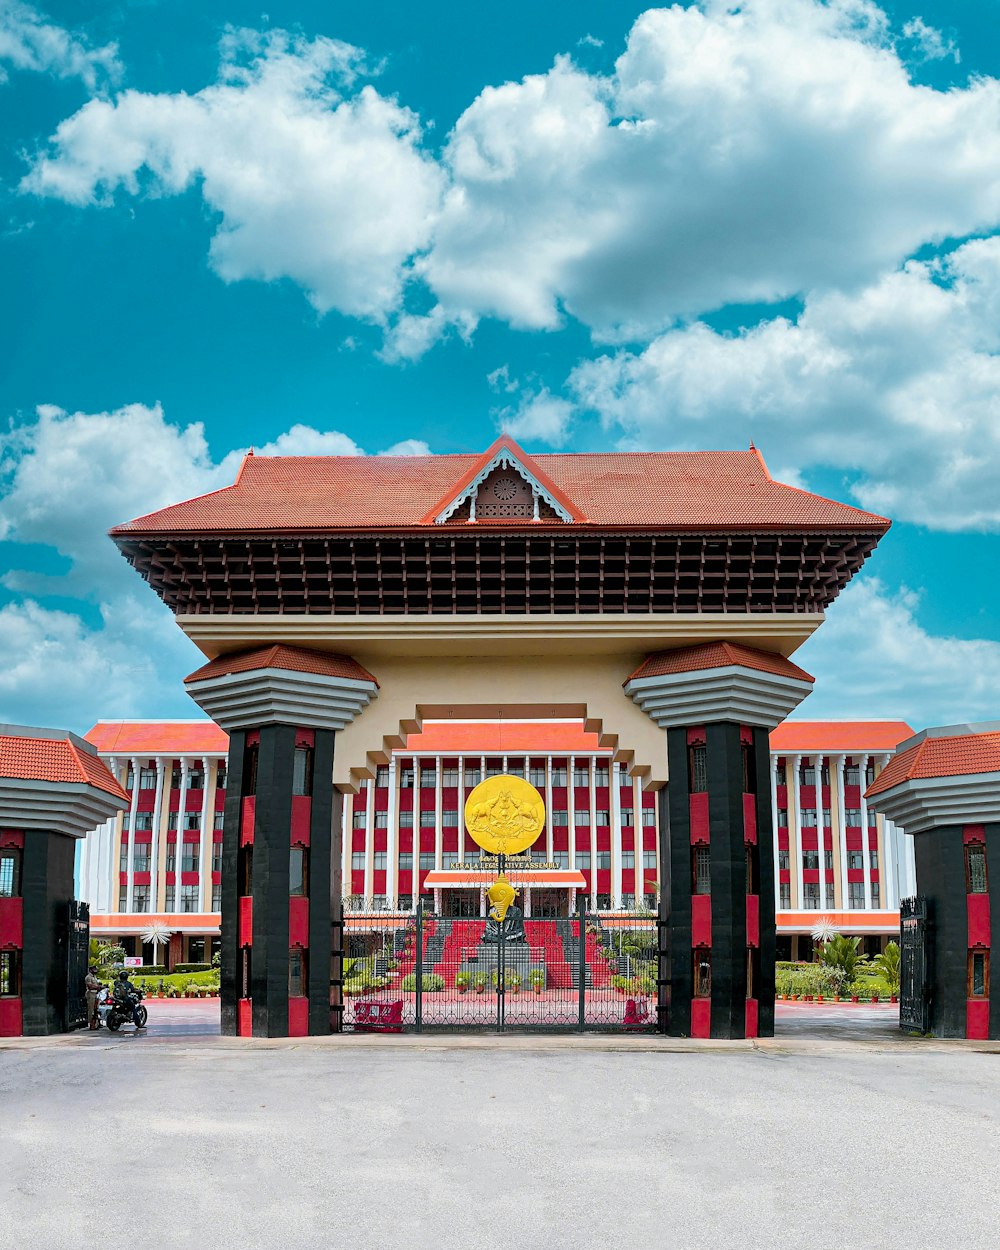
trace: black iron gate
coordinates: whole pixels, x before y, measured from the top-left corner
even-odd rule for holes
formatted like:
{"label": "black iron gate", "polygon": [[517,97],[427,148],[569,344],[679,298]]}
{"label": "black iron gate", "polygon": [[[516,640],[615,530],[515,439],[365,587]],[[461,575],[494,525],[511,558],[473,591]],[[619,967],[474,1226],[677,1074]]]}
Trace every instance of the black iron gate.
{"label": "black iron gate", "polygon": [[64,1021],[64,1026],[67,1031],[87,1026],[87,1018],[85,980],[88,970],[90,929],[88,904],[77,900],[70,900],[67,905],[66,935],[67,951],[66,969],[67,973]]}
{"label": "black iron gate", "polygon": [[922,896],[901,900],[900,909],[901,940],[900,1027],[925,1033],[930,1029],[930,998],[931,970],[930,929],[927,900]]}
{"label": "black iron gate", "polygon": [[346,918],[342,1028],[357,1031],[572,1031],[595,1030],[645,1032],[666,1029],[665,1011],[658,1011],[660,925],[652,912],[591,913],[581,904],[571,916],[523,919],[523,934],[514,939],[488,932],[485,918],[443,917],[424,912],[422,905],[406,924],[369,915]]}

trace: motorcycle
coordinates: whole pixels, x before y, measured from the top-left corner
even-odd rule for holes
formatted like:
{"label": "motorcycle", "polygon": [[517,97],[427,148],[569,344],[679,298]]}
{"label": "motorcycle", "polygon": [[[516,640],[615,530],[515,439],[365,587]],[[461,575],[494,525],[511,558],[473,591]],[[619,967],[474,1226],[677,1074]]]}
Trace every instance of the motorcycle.
{"label": "motorcycle", "polygon": [[[110,1005],[105,1022],[109,1030],[118,1031],[123,1023],[133,1023],[137,1029],[145,1028],[148,1017],[147,1009],[142,1005],[143,991],[131,985],[127,999],[117,999],[110,996]],[[99,1013],[101,1006],[99,1001]]]}

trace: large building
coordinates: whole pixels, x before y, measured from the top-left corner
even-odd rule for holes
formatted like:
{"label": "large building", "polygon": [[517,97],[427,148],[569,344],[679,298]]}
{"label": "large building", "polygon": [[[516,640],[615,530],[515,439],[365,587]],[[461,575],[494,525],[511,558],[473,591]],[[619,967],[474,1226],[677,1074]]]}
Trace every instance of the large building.
{"label": "large building", "polygon": [[[342,875],[346,916],[371,922],[413,911],[421,899],[426,910],[448,918],[486,915],[485,876],[478,866],[480,851],[463,827],[464,799],[483,777],[504,773],[524,776],[540,790],[549,815],[543,837],[532,851],[533,871],[521,881],[526,917],[568,917],[582,895],[589,911],[605,914],[656,908],[660,890],[658,791],[644,790],[639,778],[578,721],[450,721],[427,722],[343,805]],[[134,954],[153,962],[154,950],[141,936],[155,923],[171,933],[166,962],[200,962],[218,949],[227,734],[207,721],[184,722],[100,722],[87,736],[130,795],[129,809],[91,834],[79,854],[80,896],[91,902],[94,933],[118,936]],[[911,728],[901,721],[833,722],[787,721],[770,735],[778,958],[811,958],[817,923],[863,938],[870,952],[899,932],[899,899],[914,891],[911,840],[864,804],[862,778],[875,779]]]}

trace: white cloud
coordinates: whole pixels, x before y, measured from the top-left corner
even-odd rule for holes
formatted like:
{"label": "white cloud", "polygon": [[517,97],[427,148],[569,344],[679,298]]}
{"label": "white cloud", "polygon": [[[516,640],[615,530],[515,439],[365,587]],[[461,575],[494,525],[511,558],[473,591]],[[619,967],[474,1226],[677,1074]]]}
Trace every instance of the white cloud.
{"label": "white cloud", "polygon": [[776,477],[788,476],[796,466],[826,466],[845,470],[854,496],[863,505],[896,518],[949,529],[1000,529],[1000,237],[966,243],[941,262],[910,263],[855,295],[832,293],[810,297],[796,323],[774,318],[734,336],[718,333],[701,323],[662,335],[641,352],[622,352],[579,364],[568,383],[580,406],[594,409],[625,446],[641,448],[731,447],[754,441],[765,453]]}
{"label": "white cloud", "polygon": [[537,393],[525,392],[516,407],[503,409],[494,414],[498,417],[500,428],[519,441],[537,440],[558,448],[563,446],[569,437],[571,420],[573,415],[573,405],[561,397],[554,396],[544,386]]}
{"label": "white cloud", "polygon": [[916,615],[920,596],[906,588],[892,591],[875,578],[863,578],[851,584],[829,611],[826,623],[793,658],[816,677],[816,688],[797,713],[806,719],[900,717],[917,729],[927,726],[997,718],[1000,713],[1000,641],[932,635],[920,625]]}
{"label": "white cloud", "polygon": [[905,23],[902,33],[905,38],[914,42],[920,60],[930,61],[952,58],[957,64],[960,60],[960,53],[954,41],[947,39],[940,30],[930,26],[918,16]]}
{"label": "white cloud", "polygon": [[266,456],[357,456],[365,454],[349,436],[335,431],[321,431],[297,423],[273,441],[255,449],[256,453]]}
{"label": "white cloud", "polygon": [[111,44],[95,48],[83,37],[51,23],[35,8],[18,0],[0,0],[0,82],[6,81],[9,70],[49,73],[61,78],[79,78],[89,90],[94,91],[99,85],[117,81],[121,74],[121,66],[117,57],[117,45]]}
{"label": "white cloud", "polygon": [[83,205],[109,202],[117,192],[176,195],[197,182],[208,206],[222,216],[209,251],[213,267],[224,280],[289,278],[303,287],[319,312],[335,309],[362,318],[380,322],[400,301],[408,257],[428,243],[443,179],[435,163],[420,152],[420,127],[416,115],[368,85],[352,90],[363,67],[359,50],[324,36],[310,41],[277,30],[264,35],[239,30],[224,39],[219,81],[192,95],[125,91],[114,101],[92,101],[58,127],[48,152],[40,154],[21,189]]}
{"label": "white cloud", "polygon": [[428,444],[422,440],[410,438],[398,442],[377,454],[389,456],[422,456],[431,454]]}
{"label": "white cloud", "polygon": [[649,10],[636,21],[613,77],[589,75],[563,56],[548,73],[484,90],[458,121],[445,154],[453,177],[431,251],[416,264],[448,315],[495,316],[529,329],[552,329],[567,310],[605,337],[647,337],[675,320],[735,302],[773,301],[816,288],[854,286],[895,265],[925,242],[995,227],[1000,216],[1000,84],[988,78],[945,92],[914,85],[892,44],[887,18],[874,5],[847,0],[752,0],[740,6],[709,0],[702,6]]}

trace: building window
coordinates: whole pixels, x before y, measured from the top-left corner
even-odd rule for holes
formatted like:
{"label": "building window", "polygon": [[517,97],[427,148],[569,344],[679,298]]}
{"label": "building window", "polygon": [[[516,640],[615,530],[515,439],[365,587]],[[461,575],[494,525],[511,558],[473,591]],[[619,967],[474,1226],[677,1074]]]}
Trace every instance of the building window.
{"label": "building window", "polygon": [[868,807],[867,814],[867,821],[869,829],[877,829],[877,813],[872,809]]}
{"label": "building window", "polygon": [[645,827],[655,827],[656,823],[656,809],[652,806],[642,808],[642,825]]}
{"label": "building window", "polygon": [[411,810],[399,811],[399,828],[413,828],[413,811]]}
{"label": "building window", "polygon": [[433,789],[436,785],[436,768],[422,768],[420,771],[420,784],[421,788],[428,788]]}
{"label": "building window", "polygon": [[190,873],[198,871],[198,848],[197,844],[187,843],[182,844],[181,869],[182,873]]}
{"label": "building window", "polygon": [[308,870],[309,866],[309,849],[298,845],[290,847],[289,866],[289,896],[307,897],[309,892]]}
{"label": "building window", "polygon": [[622,906],[623,910],[633,910],[635,906],[635,894],[626,892],[622,896]]}
{"label": "building window", "polygon": [[141,768],[139,776],[139,787],[141,790],[150,789],[155,789],[157,782],[157,772],[155,768]]}
{"label": "building window", "polygon": [[968,998],[983,998],[988,997],[989,989],[989,953],[984,950],[974,950],[969,952],[968,959]]}
{"label": "building window", "polygon": [[215,883],[212,887],[212,898],[211,907],[213,912],[221,912],[221,883]]}
{"label": "building window", "polygon": [[598,870],[609,870],[611,867],[611,853],[609,849],[608,851],[598,851],[596,855],[596,866]]}
{"label": "building window", "polygon": [[623,807],[621,810],[621,823],[622,827],[631,827],[634,823],[634,810],[630,807]]}
{"label": "building window", "polygon": [[193,913],[198,911],[199,907],[199,887],[196,885],[182,885],[180,892],[180,911],[183,913]]}
{"label": "building window", "polygon": [[804,870],[819,870],[819,852],[807,850],[802,852],[802,864]]}
{"label": "building window", "polygon": [[966,866],[967,892],[971,894],[986,893],[988,889],[985,846],[983,843],[971,842],[966,845]]}
{"label": "building window", "polygon": [[849,808],[845,810],[845,822],[847,826],[858,827],[860,828],[862,823],[861,816],[861,808]]}
{"label": "building window", "polygon": [[442,769],[442,788],[457,788],[459,783],[459,768],[450,766]]}
{"label": "building window", "polygon": [[643,850],[642,857],[643,869],[656,869],[656,850]]}
{"label": "building window", "polygon": [[355,829],[365,829],[367,817],[364,810],[354,811],[352,817],[352,827]]}
{"label": "building window", "polygon": [[849,851],[847,855],[848,865],[849,870],[859,870],[863,869],[863,853],[859,851]]}
{"label": "building window", "polygon": [[351,859],[351,864],[352,870],[359,871],[364,871],[366,864],[366,855],[364,851],[353,851]]}
{"label": "building window", "polygon": [[201,825],[201,817],[199,812],[187,812],[184,817],[183,828],[188,831],[200,831]]}
{"label": "building window", "polygon": [[707,746],[689,746],[688,751],[689,777],[689,789],[691,793],[707,791]]}
{"label": "building window", "polygon": [[302,997],[307,995],[306,956],[301,948],[291,948],[289,952],[289,959],[288,964],[289,970],[288,991],[289,997]]}
{"label": "building window", "polygon": [[151,848],[149,842],[135,845],[133,859],[133,873],[146,873],[150,871],[150,852]]}
{"label": "building window", "polygon": [[693,996],[699,998],[707,998],[711,996],[711,954],[708,949],[698,948],[693,953]]}
{"label": "building window", "polygon": [[552,860],[558,868],[569,868],[569,854],[567,850],[553,851]]}
{"label": "building window", "polygon": [[634,870],[635,864],[635,853],[631,850],[623,850],[621,854],[622,870]]}
{"label": "building window", "polygon": [[544,766],[531,766],[529,769],[529,780],[531,784],[540,789],[545,787],[546,779],[546,771]]}
{"label": "building window", "polygon": [[167,848],[165,862],[165,868],[166,872],[171,873],[175,872],[176,868],[176,843],[168,843]]}
{"label": "building window", "polygon": [[375,784],[377,788],[387,788],[389,783],[389,768],[386,766],[378,766],[376,770],[376,775]]}
{"label": "building window", "polygon": [[826,828],[830,828],[832,823],[831,808],[823,808],[822,811],[823,826]]}
{"label": "building window", "polygon": [[434,828],[436,823],[436,815],[434,809],[427,809],[420,812],[420,828]]}
{"label": "building window", "polygon": [[833,853],[830,849],[824,852],[824,865],[826,870],[832,871],[833,867]]}
{"label": "building window", "polygon": [[217,810],[214,814],[214,830],[219,831],[223,830],[224,826],[224,810]]}
{"label": "building window", "polygon": [[388,828],[388,814],[387,810],[375,811],[375,829],[383,829]]}
{"label": "building window", "polygon": [[223,842],[214,842],[212,849],[212,871],[221,873],[222,869],[223,851]]}
{"label": "building window", "polygon": [[864,895],[864,886],[862,882],[848,882],[849,902],[850,909],[864,909],[865,904]]}
{"label": "building window", "polygon": [[820,904],[820,889],[818,883],[806,883],[804,886],[804,908],[813,910],[818,909]]}
{"label": "building window", "polygon": [[565,788],[567,785],[567,769],[564,767],[553,767],[551,772],[553,788]]}
{"label": "building window", "polygon": [[410,852],[400,852],[398,859],[398,864],[400,873],[407,872],[412,872],[413,864],[413,854]]}
{"label": "building window", "polygon": [[135,913],[149,913],[149,886],[145,885],[136,885],[133,890],[133,906],[132,911]]}
{"label": "building window", "polygon": [[782,881],[779,885],[779,907],[783,909],[790,909],[791,905],[791,898],[790,883]]}
{"label": "building window", "polygon": [[457,810],[447,810],[442,812],[442,826],[454,828],[458,826],[459,822],[459,814]]}
{"label": "building window", "polygon": [[377,871],[382,871],[387,869],[387,851],[375,851],[373,857],[373,868]]}
{"label": "building window", "polygon": [[151,831],[153,826],[153,815],[150,811],[145,813],[136,813],[134,827],[136,830]]}
{"label": "building window", "polygon": [[875,776],[875,766],[873,761],[869,761],[866,766],[865,774],[866,782],[866,786],[870,786],[874,782]]}
{"label": "building window", "polygon": [[[400,788],[408,789],[413,788],[414,782],[414,770],[411,768],[405,768],[400,771]],[[388,773],[387,775],[386,785],[388,785]]]}
{"label": "building window", "polygon": [[777,823],[779,828],[788,828],[788,812],[787,808],[779,807],[777,815]]}
{"label": "building window", "polygon": [[225,790],[226,786],[227,770],[225,761],[219,763],[216,775],[216,786],[217,790]]}
{"label": "building window", "polygon": [[490,777],[503,774],[504,770],[501,759],[487,759],[486,776]]}
{"label": "building window", "polygon": [[0,898],[6,898],[19,897],[21,890],[21,853],[19,849],[5,849],[0,852]]}
{"label": "building window", "polygon": [[875,881],[871,881],[871,892],[872,908],[880,908],[880,889],[879,882]]}
{"label": "building window", "polygon": [[257,742],[247,746],[244,753],[243,770],[243,795],[255,795],[257,788],[257,778],[259,755],[259,750]]}
{"label": "building window", "polygon": [[816,809],[803,808],[801,812],[801,825],[804,827],[816,827],[817,822],[816,815]]}
{"label": "building window", "polygon": [[799,770],[799,782],[800,786],[814,786],[816,783],[816,776],[815,769],[812,765],[805,763],[801,763]]}
{"label": "building window", "polygon": [[293,757],[292,784],[292,793],[296,796],[307,796],[312,794],[313,752],[312,747],[296,747]]}
{"label": "building window", "polygon": [[706,895],[711,893],[711,865],[709,847],[700,845],[692,848],[692,893],[699,895]]}
{"label": "building window", "polygon": [[0,951],[0,997],[18,997],[20,993],[19,968],[19,952],[15,950]]}
{"label": "building window", "polygon": [[205,775],[203,770],[199,769],[189,772],[188,787],[191,790],[203,790],[205,787]]}
{"label": "building window", "polygon": [[849,765],[845,770],[845,784],[851,786],[856,786],[860,785],[860,768],[856,765]]}
{"label": "building window", "polygon": [[127,903],[127,888],[125,885],[121,885],[119,891],[118,909],[119,913],[123,913],[126,911]]}
{"label": "building window", "polygon": [[168,816],[168,830],[172,831],[176,831],[178,827],[178,820],[179,812],[170,812]]}
{"label": "building window", "polygon": [[176,890],[174,885],[167,885],[165,888],[165,909],[168,913],[175,911],[175,904]]}
{"label": "building window", "polygon": [[181,768],[177,766],[173,766],[171,772],[171,790],[177,790],[181,788],[182,774]]}
{"label": "building window", "polygon": [[583,870],[589,870],[591,866],[591,856],[589,851],[582,851],[578,850],[576,853],[576,868]]}
{"label": "building window", "polygon": [[610,811],[597,810],[596,815],[596,825],[606,827],[610,825]]}
{"label": "building window", "polygon": [[464,771],[464,784],[466,788],[472,788],[478,784],[482,780],[480,767],[476,765],[466,765]]}
{"label": "building window", "polygon": [[573,776],[573,783],[575,787],[585,787],[589,786],[590,774],[588,766],[574,765]]}
{"label": "building window", "polygon": [[419,854],[419,868],[422,870],[429,870],[435,868],[435,853],[432,851],[421,851]]}
{"label": "building window", "polygon": [[568,827],[568,812],[555,810],[550,813],[550,819],[553,827]]}
{"label": "building window", "polygon": [[870,868],[875,871],[877,871],[879,867],[878,858],[878,850],[873,848],[869,851],[870,861]]}
{"label": "building window", "polygon": [[608,787],[609,783],[609,771],[607,767],[601,766],[596,766],[594,772],[594,778],[596,787]]}
{"label": "building window", "polygon": [[790,860],[789,851],[786,849],[778,849],[778,864],[779,870],[789,870],[790,866]]}

